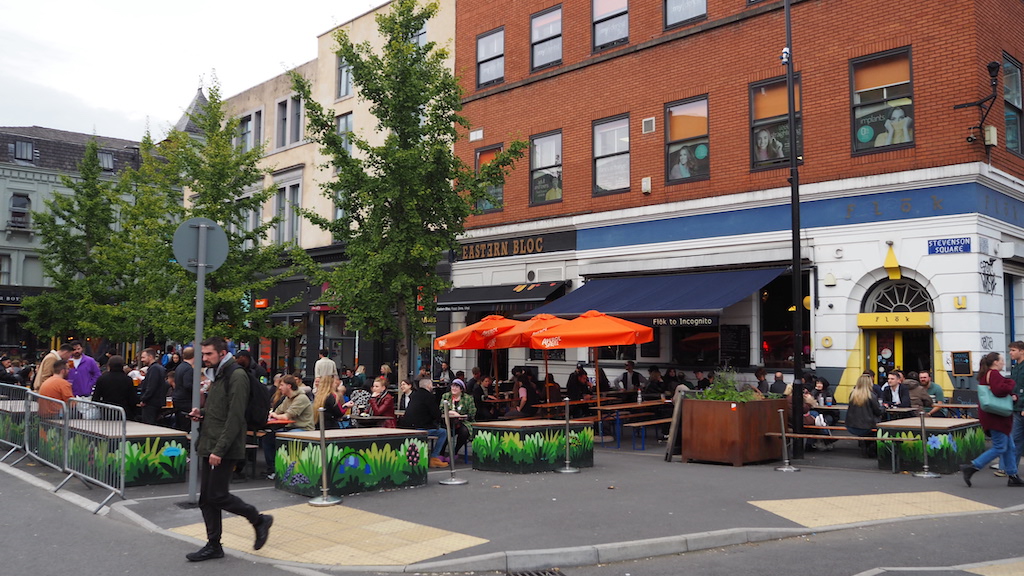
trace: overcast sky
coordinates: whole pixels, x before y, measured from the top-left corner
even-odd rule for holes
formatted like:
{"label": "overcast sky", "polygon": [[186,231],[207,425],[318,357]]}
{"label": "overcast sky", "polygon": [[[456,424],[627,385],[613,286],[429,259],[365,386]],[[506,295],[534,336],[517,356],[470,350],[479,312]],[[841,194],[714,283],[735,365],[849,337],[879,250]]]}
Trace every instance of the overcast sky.
{"label": "overcast sky", "polygon": [[169,3],[146,0],[27,0],[3,0],[0,4],[0,126],[39,126],[139,141],[148,125],[157,140],[179,119],[201,83],[208,87],[214,73],[226,98],[316,57],[317,36],[381,4],[386,0],[177,0]]}

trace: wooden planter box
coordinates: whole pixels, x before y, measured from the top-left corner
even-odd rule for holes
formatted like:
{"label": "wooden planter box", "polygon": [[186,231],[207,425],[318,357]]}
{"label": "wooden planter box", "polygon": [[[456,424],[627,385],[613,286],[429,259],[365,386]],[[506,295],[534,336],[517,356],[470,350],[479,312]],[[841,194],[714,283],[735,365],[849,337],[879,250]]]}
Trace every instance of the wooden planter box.
{"label": "wooden planter box", "polygon": [[682,460],[686,460],[726,463],[738,466],[749,463],[780,459],[782,448],[781,439],[764,436],[766,432],[780,432],[779,408],[786,410],[787,422],[789,417],[789,399],[761,400],[735,403],[722,401],[687,399],[683,401],[681,430]]}

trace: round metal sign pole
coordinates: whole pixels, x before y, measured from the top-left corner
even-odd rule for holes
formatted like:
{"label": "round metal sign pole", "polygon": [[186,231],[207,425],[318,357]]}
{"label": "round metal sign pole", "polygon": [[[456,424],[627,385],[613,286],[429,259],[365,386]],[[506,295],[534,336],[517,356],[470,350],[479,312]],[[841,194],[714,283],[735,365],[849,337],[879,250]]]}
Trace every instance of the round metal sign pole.
{"label": "round metal sign pole", "polygon": [[[205,278],[207,270],[213,271],[220,267],[226,259],[228,251],[228,242],[224,230],[215,222],[206,218],[193,218],[178,225],[173,238],[173,253],[179,265],[197,274],[195,334],[194,339],[194,348],[199,348],[203,337],[205,293]],[[190,445],[189,489],[188,502],[194,505],[198,503],[197,493],[199,461],[197,451],[198,421],[193,421],[191,426]],[[201,369],[193,369],[192,408],[200,407]],[[196,355],[201,359],[201,350],[195,350]]]}

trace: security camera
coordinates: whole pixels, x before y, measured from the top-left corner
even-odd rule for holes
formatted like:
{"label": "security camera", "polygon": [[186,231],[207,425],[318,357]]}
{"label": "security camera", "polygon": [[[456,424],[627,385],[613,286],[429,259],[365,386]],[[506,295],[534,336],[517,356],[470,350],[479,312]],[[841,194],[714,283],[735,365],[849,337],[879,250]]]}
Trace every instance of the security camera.
{"label": "security camera", "polygon": [[966,142],[969,143],[974,143],[977,139],[977,137],[972,134],[971,134],[966,137]]}

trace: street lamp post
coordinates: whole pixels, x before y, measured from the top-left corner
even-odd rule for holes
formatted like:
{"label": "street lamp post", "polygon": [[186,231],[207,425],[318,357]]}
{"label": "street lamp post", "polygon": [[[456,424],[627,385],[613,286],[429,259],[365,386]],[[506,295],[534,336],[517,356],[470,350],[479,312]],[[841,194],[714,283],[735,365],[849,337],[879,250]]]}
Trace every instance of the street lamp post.
{"label": "street lamp post", "polygon": [[[793,342],[794,346],[793,362],[794,380],[791,397],[792,407],[792,427],[795,433],[802,433],[803,397],[802,375],[803,371],[803,309],[802,270],[801,251],[799,181],[795,108],[795,85],[792,46],[791,11],[791,0],[784,0],[784,7],[786,42],[781,58],[782,62],[786,67],[786,76],[788,111],[787,117],[790,169],[791,203],[792,253],[792,300],[794,304],[793,326],[794,336]],[[803,441],[794,441],[793,450],[793,457],[798,459],[803,457]]]}

